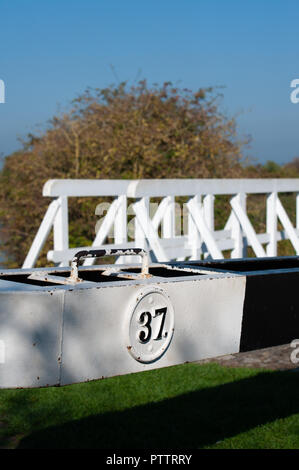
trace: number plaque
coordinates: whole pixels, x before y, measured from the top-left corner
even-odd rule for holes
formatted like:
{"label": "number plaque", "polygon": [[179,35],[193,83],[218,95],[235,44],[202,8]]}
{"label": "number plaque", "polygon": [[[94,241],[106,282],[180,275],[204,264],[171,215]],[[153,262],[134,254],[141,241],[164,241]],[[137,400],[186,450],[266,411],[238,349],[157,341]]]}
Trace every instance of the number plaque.
{"label": "number plaque", "polygon": [[174,330],[174,311],[169,297],[161,290],[156,289],[152,289],[148,291],[140,293],[136,300],[134,307],[130,309],[129,326],[129,336],[127,348],[130,354],[138,361],[144,363],[150,363],[156,361],[165,353],[171,342]]}

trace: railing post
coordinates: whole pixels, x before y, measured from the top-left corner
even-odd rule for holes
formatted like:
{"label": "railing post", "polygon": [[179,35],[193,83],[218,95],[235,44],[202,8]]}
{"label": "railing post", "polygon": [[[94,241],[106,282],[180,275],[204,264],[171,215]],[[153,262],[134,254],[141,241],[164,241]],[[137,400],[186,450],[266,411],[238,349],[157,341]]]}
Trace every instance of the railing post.
{"label": "railing post", "polygon": [[166,210],[162,220],[162,238],[173,238],[175,235],[175,205],[174,196],[169,196],[169,203]]}
{"label": "railing post", "polygon": [[296,229],[299,230],[299,192],[297,193],[296,194]]}
{"label": "railing post", "polygon": [[[161,243],[161,240],[154,226],[150,217],[149,204],[149,197],[138,198],[136,203],[132,206],[136,215],[136,223],[135,227],[137,231],[135,234],[135,246],[139,248],[144,248],[139,244],[143,243],[145,247],[148,244],[157,260],[158,261],[169,261],[168,257]],[[141,239],[141,232],[143,232],[143,236]]]}
{"label": "railing post", "polygon": [[205,220],[204,213],[203,205],[197,202],[196,198],[191,198],[187,204],[188,209],[193,219],[195,225],[197,229],[201,236],[202,241],[206,245],[206,249],[207,249],[210,255],[216,259],[223,259],[223,255],[215,239],[214,234],[210,230],[207,225]]}
{"label": "railing post", "polygon": [[[54,222],[54,232],[53,232],[54,250],[59,251],[68,250],[69,246],[69,239],[68,216],[68,198],[65,196],[60,196],[58,199],[59,204],[59,208],[56,215]],[[67,256],[58,266],[68,266],[69,262]]]}
{"label": "railing post", "polygon": [[[202,251],[202,238],[199,233],[193,218],[189,210],[188,211],[188,239],[189,245],[191,248],[191,255],[190,259],[193,260],[199,260],[201,259]],[[202,199],[201,195],[197,195],[193,198],[196,204],[201,204]]]}
{"label": "railing post", "polygon": [[[134,221],[134,233],[135,247],[138,248],[146,249],[148,248],[148,244],[143,230],[137,217],[136,214],[135,214]],[[144,205],[147,209],[150,218],[150,206],[149,197],[143,197],[136,200],[144,203]],[[127,262],[130,263],[139,262],[138,257],[134,256],[127,256]],[[134,207],[133,205],[133,212],[135,213]]]}
{"label": "railing post", "polygon": [[[205,196],[203,200],[204,216],[206,223],[207,226],[212,233],[214,232],[214,199],[215,199],[214,195],[209,194]],[[210,258],[210,254],[205,252],[204,257],[205,259]]]}
{"label": "railing post", "polygon": [[[115,217],[114,230],[114,238],[116,244],[121,244],[125,247],[128,239],[127,238],[127,199],[126,195],[122,195],[118,197],[120,204]],[[125,264],[125,256],[121,256],[116,259],[116,264]]]}
{"label": "railing post", "polygon": [[[144,232],[137,217],[135,215],[135,241],[136,247],[145,249],[146,247],[146,240]],[[149,199],[148,197],[144,197],[139,199],[139,201],[144,205],[142,206],[146,208],[148,216],[150,217],[149,208]]]}
{"label": "railing post", "polygon": [[277,213],[276,208],[277,196],[277,192],[272,193],[267,195],[266,212],[266,231],[270,238],[268,243],[266,249],[267,256],[277,256]]}
{"label": "railing post", "polygon": [[50,203],[39,228],[24,262],[22,268],[26,269],[34,267],[34,266],[43,247],[52,228],[57,212],[59,208],[59,203],[57,198]]}
{"label": "railing post", "polygon": [[[231,226],[231,230],[232,238],[234,241],[234,248],[231,253],[231,258],[241,258],[247,256],[247,244],[243,238],[243,230],[241,226],[240,222],[234,213],[232,213],[231,222],[230,221]],[[238,193],[234,198],[237,202],[238,201],[245,213],[246,211],[246,194],[242,193]]]}
{"label": "railing post", "polygon": [[295,229],[290,220],[278,197],[277,196],[276,203],[276,207],[277,215],[280,220],[280,221],[284,228],[287,236],[291,242],[296,252],[296,255],[299,255],[299,239]]}

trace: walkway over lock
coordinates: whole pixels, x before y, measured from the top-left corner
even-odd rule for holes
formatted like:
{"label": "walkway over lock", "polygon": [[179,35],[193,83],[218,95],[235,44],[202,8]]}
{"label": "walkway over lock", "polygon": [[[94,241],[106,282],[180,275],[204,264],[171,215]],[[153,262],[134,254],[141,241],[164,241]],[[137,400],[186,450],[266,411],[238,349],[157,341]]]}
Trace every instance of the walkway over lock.
{"label": "walkway over lock", "polygon": [[[87,247],[69,248],[68,197],[77,197],[114,198],[107,211],[92,243],[93,249],[140,248],[149,250],[152,259],[159,262],[174,260],[182,261],[186,259],[197,260],[203,258],[223,259],[223,250],[231,250],[231,258],[247,257],[247,247],[252,247],[256,257],[277,256],[277,242],[284,239],[289,240],[299,256],[299,179],[150,179],[148,180],[50,180],[44,185],[43,196],[54,198],[48,208],[23,265],[25,269],[33,268],[52,228],[54,232],[54,247],[48,253],[48,260],[62,266],[67,266],[78,251],[91,248]],[[266,233],[257,233],[249,219],[246,207],[246,196],[253,194],[266,194]],[[216,195],[229,195],[231,211],[223,230],[215,230],[214,218],[214,203]],[[281,202],[280,193],[296,193],[296,227],[292,224],[288,215]],[[118,258],[117,263],[139,262],[134,256]],[[178,210],[177,197],[187,198],[184,207]],[[114,243],[106,243],[113,229]],[[95,261],[91,258],[85,260],[84,265],[90,265]],[[152,202],[153,198],[160,198],[153,210]],[[182,216],[184,220],[183,234],[177,225],[181,226]],[[132,228],[132,217],[134,217],[133,233],[129,233]],[[278,220],[283,229],[278,231]],[[95,215],[103,215],[97,209]]]}

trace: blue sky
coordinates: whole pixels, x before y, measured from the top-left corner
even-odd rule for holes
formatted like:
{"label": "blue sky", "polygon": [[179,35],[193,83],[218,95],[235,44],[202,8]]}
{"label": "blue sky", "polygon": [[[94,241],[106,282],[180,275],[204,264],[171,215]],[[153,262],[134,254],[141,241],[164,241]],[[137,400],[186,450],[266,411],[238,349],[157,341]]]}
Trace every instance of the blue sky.
{"label": "blue sky", "polygon": [[59,110],[66,108],[69,102],[89,86],[102,88],[118,80],[133,84],[136,79],[146,78],[149,83],[171,81],[179,86],[194,89],[207,86],[224,86],[222,108],[228,115],[237,115],[239,136],[250,134],[252,138],[251,148],[245,152],[262,163],[268,160],[284,163],[299,155],[298,123],[299,119],[299,104],[291,104],[290,97],[292,80],[299,77],[299,9],[296,0],[245,0],[241,1],[223,0],[129,0],[125,1],[115,0],[50,0],[0,0],[0,79],[4,80],[6,88],[6,102],[0,105],[0,153],[6,155],[20,147],[17,139],[45,124]]}

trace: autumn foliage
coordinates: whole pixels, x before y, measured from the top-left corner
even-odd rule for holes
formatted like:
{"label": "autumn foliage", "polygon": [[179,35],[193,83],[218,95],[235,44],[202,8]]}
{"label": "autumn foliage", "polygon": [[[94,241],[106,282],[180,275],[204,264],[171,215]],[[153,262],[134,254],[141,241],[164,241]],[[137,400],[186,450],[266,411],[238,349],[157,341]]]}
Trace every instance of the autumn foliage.
{"label": "autumn foliage", "polygon": [[[143,81],[130,88],[124,83],[104,89],[88,90],[72,102],[69,111],[52,119],[45,130],[38,135],[29,135],[18,152],[6,157],[0,176],[0,219],[3,250],[9,255],[8,266],[21,266],[49,202],[42,194],[42,186],[48,179],[59,178],[176,178],[239,177],[244,175],[242,164],[242,142],[237,141],[235,120],[220,113],[219,102],[220,96],[211,89],[201,89],[196,92],[175,88],[171,83],[150,87]],[[88,245],[94,237],[95,207],[98,202],[93,199],[70,199],[70,222],[71,246]]]}

